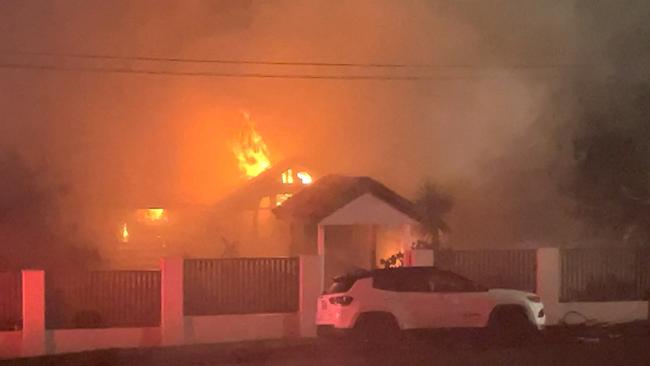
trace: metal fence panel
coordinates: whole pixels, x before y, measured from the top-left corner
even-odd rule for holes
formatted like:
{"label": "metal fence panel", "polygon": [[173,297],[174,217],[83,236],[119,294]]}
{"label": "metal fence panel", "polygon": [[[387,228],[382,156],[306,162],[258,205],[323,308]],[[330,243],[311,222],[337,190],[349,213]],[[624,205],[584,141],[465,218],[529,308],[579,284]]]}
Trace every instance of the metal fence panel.
{"label": "metal fence panel", "polygon": [[523,290],[532,292],[536,291],[536,250],[443,250],[435,252],[435,266],[452,271],[490,288],[506,288]]}
{"label": "metal fence panel", "polygon": [[46,324],[48,329],[75,328],[134,327],[155,326],[160,325],[160,271],[94,271],[79,273],[46,273]]}
{"label": "metal fence panel", "polygon": [[298,258],[235,258],[231,259],[194,259],[186,260],[184,264],[184,306],[185,314],[194,316],[203,315],[269,313],[289,313],[298,311],[299,281],[299,263]]}
{"label": "metal fence panel", "polygon": [[0,272],[0,330],[18,330],[22,328],[22,277],[20,272]]}
{"label": "metal fence panel", "polygon": [[637,274],[636,278],[637,296],[640,299],[646,300],[650,300],[650,249],[646,248],[637,250],[637,258],[636,262]]}
{"label": "metal fence panel", "polygon": [[561,250],[561,293],[560,302],[583,301],[614,301],[641,300],[647,298],[647,293],[650,288],[650,272],[648,268],[650,257],[650,251],[632,248],[574,248]]}

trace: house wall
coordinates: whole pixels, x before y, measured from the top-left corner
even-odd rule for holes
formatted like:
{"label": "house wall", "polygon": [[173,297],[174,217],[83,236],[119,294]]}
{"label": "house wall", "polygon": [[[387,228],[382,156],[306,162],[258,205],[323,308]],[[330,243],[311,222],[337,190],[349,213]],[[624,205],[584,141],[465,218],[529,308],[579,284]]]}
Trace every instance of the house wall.
{"label": "house wall", "polygon": [[290,224],[289,232],[290,234],[290,256],[301,255],[318,255],[317,244],[317,225],[315,224],[301,222],[297,221]]}
{"label": "house wall", "polygon": [[372,269],[375,261],[375,230],[373,226],[369,225],[331,225],[325,227],[325,286],[329,286],[330,282],[332,278],[357,269]]}
{"label": "house wall", "polygon": [[[255,210],[241,210],[225,216],[214,217],[208,212],[175,212],[176,216],[181,216],[183,220],[177,219],[171,214],[168,222],[157,225],[166,235],[157,240],[143,240],[143,235],[135,225],[130,230],[131,236],[129,242],[123,243],[113,238],[101,246],[101,255],[107,263],[107,269],[156,269],[160,257],[214,258],[231,255],[242,257],[268,257],[289,256],[291,252],[291,233],[289,223],[277,219],[269,209],[260,209],[255,220]],[[231,243],[236,243],[235,247],[236,253],[226,253],[224,239]]]}
{"label": "house wall", "polygon": [[[269,209],[261,209],[257,211],[257,218],[255,218],[256,212],[251,210],[234,213],[231,216],[220,218],[216,224],[216,230],[220,234],[212,236],[216,238],[214,245],[218,248],[216,256],[220,256],[223,252],[223,244],[221,236],[232,242],[237,242],[237,255],[241,257],[268,257],[287,256],[291,255],[291,235],[289,223],[277,219]],[[197,256],[190,252],[190,257],[197,257]]]}
{"label": "house wall", "polygon": [[[404,228],[400,226],[377,226],[376,238],[375,261],[375,267],[381,268],[382,266],[380,261],[383,259],[387,259],[391,256],[400,252],[405,253],[404,247],[405,243],[404,236]],[[411,239],[406,241],[413,240]]]}
{"label": "house wall", "polygon": [[366,193],[348,203],[320,221],[319,226],[325,227],[324,247],[326,282],[332,277],[342,274],[356,268],[369,269],[380,266],[380,260],[410,247],[413,240],[411,227],[417,224],[413,219],[370,193]]}

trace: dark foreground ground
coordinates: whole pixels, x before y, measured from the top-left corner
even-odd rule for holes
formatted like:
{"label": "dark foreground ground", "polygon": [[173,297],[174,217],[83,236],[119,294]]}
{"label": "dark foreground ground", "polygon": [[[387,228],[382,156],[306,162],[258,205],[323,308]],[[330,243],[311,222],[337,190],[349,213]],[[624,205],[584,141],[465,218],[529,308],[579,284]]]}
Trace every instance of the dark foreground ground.
{"label": "dark foreground ground", "polygon": [[270,365],[305,365],[309,366],[326,365],[524,365],[573,365],[577,366],[596,365],[650,365],[650,327],[643,325],[616,329],[565,329],[548,331],[538,340],[529,344],[514,346],[499,345],[472,334],[455,334],[443,333],[416,337],[390,345],[375,345],[341,341],[308,340],[245,342],[233,344],[202,345],[162,348],[98,351],[11,361],[5,363],[11,365],[73,365],[104,366],[135,365],[150,366]]}

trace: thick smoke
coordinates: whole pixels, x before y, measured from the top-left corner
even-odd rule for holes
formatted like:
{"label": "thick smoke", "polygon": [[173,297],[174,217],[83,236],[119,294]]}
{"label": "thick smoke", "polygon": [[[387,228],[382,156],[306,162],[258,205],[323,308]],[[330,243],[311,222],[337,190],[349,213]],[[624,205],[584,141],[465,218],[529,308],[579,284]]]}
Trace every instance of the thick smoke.
{"label": "thick smoke", "polygon": [[[344,62],[429,63],[453,67],[397,71],[403,74],[437,75],[437,80],[414,82],[271,80],[42,72],[0,69],[0,147],[17,152],[28,161],[43,162],[71,188],[67,196],[80,226],[90,233],[106,225],[104,210],[132,207],[212,203],[242,180],[229,146],[242,124],[240,110],[250,112],[276,161],[293,156],[303,157],[316,171],[375,176],[409,197],[426,177],[449,187],[457,204],[452,218],[453,244],[468,246],[512,246],[530,242],[564,242],[578,239],[581,231],[572,214],[572,200],[564,188],[573,170],[572,140],[578,129],[576,85],[625,72],[645,72],[640,58],[647,40],[647,5],[642,1],[616,2],[569,1],[339,1],[334,5],[329,1],[125,1],[0,1],[0,49],[177,57]],[[284,67],[218,66],[221,71],[328,73],[368,74],[386,71]],[[619,60],[637,60],[632,68],[620,66]],[[173,69],[181,66],[146,64],[150,67]],[[72,62],[39,57],[42,62]],[[119,66],[138,67],[139,63],[126,63]]]}

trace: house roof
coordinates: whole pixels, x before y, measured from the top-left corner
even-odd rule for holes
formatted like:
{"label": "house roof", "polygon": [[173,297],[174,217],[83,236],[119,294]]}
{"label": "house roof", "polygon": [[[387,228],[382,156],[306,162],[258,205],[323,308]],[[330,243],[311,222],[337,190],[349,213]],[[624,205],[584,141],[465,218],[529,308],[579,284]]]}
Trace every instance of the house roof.
{"label": "house roof", "polygon": [[398,194],[381,183],[369,177],[354,177],[335,175],[328,175],[316,181],[311,185],[299,191],[281,205],[273,210],[277,218],[285,220],[299,220],[317,223],[352,201],[367,193],[371,194],[414,220],[418,220],[418,216],[412,202]]}
{"label": "house roof", "polygon": [[233,210],[254,209],[258,207],[261,198],[267,196],[279,193],[293,193],[302,188],[301,184],[297,183],[289,185],[281,183],[281,174],[289,168],[301,168],[304,166],[292,159],[279,162],[257,176],[247,181],[243,184],[239,186],[214,205],[213,209],[217,212],[229,213]]}

